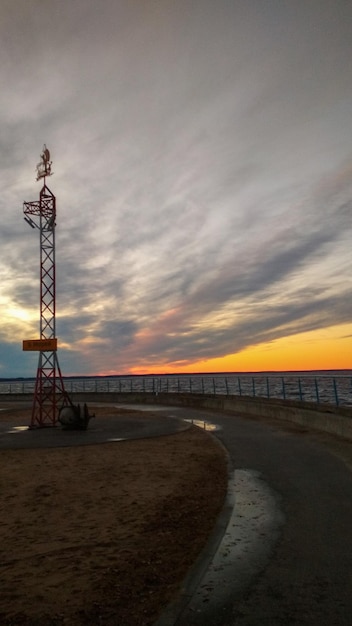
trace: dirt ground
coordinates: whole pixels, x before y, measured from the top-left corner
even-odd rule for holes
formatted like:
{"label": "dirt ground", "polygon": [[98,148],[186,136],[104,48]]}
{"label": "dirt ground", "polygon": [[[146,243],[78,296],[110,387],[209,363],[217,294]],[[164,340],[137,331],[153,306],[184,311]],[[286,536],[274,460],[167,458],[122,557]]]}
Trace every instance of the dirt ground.
{"label": "dirt ground", "polygon": [[[1,530],[0,553],[0,626],[150,626],[176,593],[182,580],[205,544],[223,504],[227,486],[227,466],[223,449],[210,435],[193,426],[188,430],[165,437],[88,446],[27,450],[4,450],[0,452],[0,524]],[[0,412],[0,420],[21,424],[29,423],[29,411]],[[118,414],[120,410],[109,407],[96,410],[97,417],[102,414]]]}

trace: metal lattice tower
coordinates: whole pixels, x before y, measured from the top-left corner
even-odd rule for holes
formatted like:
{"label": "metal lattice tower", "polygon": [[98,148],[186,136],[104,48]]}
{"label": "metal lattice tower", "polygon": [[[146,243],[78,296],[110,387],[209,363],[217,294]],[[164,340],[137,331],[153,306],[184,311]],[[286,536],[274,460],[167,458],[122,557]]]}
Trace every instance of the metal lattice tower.
{"label": "metal lattice tower", "polygon": [[39,356],[30,427],[34,428],[38,427],[55,426],[57,419],[59,407],[71,403],[65,390],[57,355],[57,344],[55,320],[56,308],[56,275],[55,252],[56,202],[56,198],[46,185],[46,176],[51,176],[51,167],[50,154],[45,145],[37,169],[37,180],[44,179],[44,184],[40,192],[39,201],[24,202],[23,210],[26,222],[33,228],[38,228],[40,233],[40,340],[24,342],[33,346],[25,349],[39,350]]}

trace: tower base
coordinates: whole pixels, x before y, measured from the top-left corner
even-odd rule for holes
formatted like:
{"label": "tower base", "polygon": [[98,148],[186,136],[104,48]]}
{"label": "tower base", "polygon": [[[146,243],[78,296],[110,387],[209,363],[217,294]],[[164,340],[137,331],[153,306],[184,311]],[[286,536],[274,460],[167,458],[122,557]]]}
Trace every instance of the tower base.
{"label": "tower base", "polygon": [[72,404],[65,390],[60,368],[59,365],[56,351],[51,352],[40,352],[37,373],[33,402],[31,418],[30,429],[52,427],[57,425],[59,410],[64,406]]}

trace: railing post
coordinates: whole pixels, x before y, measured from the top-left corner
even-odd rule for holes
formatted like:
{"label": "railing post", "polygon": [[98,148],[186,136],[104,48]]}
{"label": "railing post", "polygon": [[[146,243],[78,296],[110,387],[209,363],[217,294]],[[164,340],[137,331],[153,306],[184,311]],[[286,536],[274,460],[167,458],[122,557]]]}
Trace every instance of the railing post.
{"label": "railing post", "polygon": [[269,400],[270,396],[270,390],[269,383],[269,379],[267,376],[266,381],[267,393],[267,397]]}
{"label": "railing post", "polygon": [[319,394],[319,390],[317,378],[315,378],[315,385],[316,397],[316,401],[319,405],[320,401]]}
{"label": "railing post", "polygon": [[202,376],[201,380],[202,388],[202,393],[204,396],[204,380]]}
{"label": "railing post", "polygon": [[190,382],[189,380],[190,384],[190,393],[192,393],[192,380],[190,376]]}
{"label": "railing post", "polygon": [[334,377],[333,379],[333,383],[335,398],[336,406],[340,406],[339,405],[338,391],[337,388],[336,380]]}
{"label": "railing post", "polygon": [[254,377],[252,377],[252,396],[254,397],[256,396],[255,381]]}
{"label": "railing post", "polygon": [[227,396],[229,395],[228,380],[226,376],[225,378],[226,392]]}
{"label": "railing post", "polygon": [[242,396],[241,383],[240,379],[238,376],[238,381],[239,395]]}
{"label": "railing post", "polygon": [[285,381],[283,377],[282,378],[282,389],[283,399],[286,400],[286,394]]}
{"label": "railing post", "polygon": [[298,379],[299,391],[300,401],[303,401],[303,396],[302,389],[301,380],[300,378]]}
{"label": "railing post", "polygon": [[215,379],[213,376],[213,394],[216,395],[216,390]]}

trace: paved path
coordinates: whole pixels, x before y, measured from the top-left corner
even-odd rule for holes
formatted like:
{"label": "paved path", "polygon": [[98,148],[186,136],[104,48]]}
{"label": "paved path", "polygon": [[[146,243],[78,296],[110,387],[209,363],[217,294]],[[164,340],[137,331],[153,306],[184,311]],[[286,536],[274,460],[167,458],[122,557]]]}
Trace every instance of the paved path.
{"label": "paved path", "polygon": [[[292,429],[234,416],[176,408],[168,411],[172,415],[200,418],[216,424],[221,428],[215,433],[228,450],[234,470],[235,484],[235,509],[228,528],[230,540],[223,542],[187,606],[180,615],[167,615],[164,624],[176,624],[180,626],[210,626],[343,625],[352,625],[352,470],[315,437],[313,433],[300,433]],[[217,595],[222,568],[229,557],[233,560],[230,578],[220,583],[221,604]],[[241,555],[236,551],[242,540],[242,546],[247,544]],[[253,536],[251,528],[256,523],[256,531]],[[248,534],[240,537],[247,526]],[[253,514],[248,513],[252,506],[255,510]],[[240,525],[240,535],[235,529]]]}
{"label": "paved path", "polygon": [[[86,431],[76,431],[63,430],[60,424],[54,428],[44,428],[29,430],[27,425],[14,425],[12,421],[0,422],[0,449],[38,448],[45,447],[62,447],[78,445],[88,445],[133,439],[139,439],[172,434],[189,427],[183,422],[167,417],[164,411],[159,411],[158,407],[149,407],[149,410],[158,413],[152,416],[144,415],[139,417],[135,414],[131,415],[123,415],[92,418]],[[91,412],[99,412],[99,404],[90,404]],[[106,402],[103,406],[107,406]]]}

